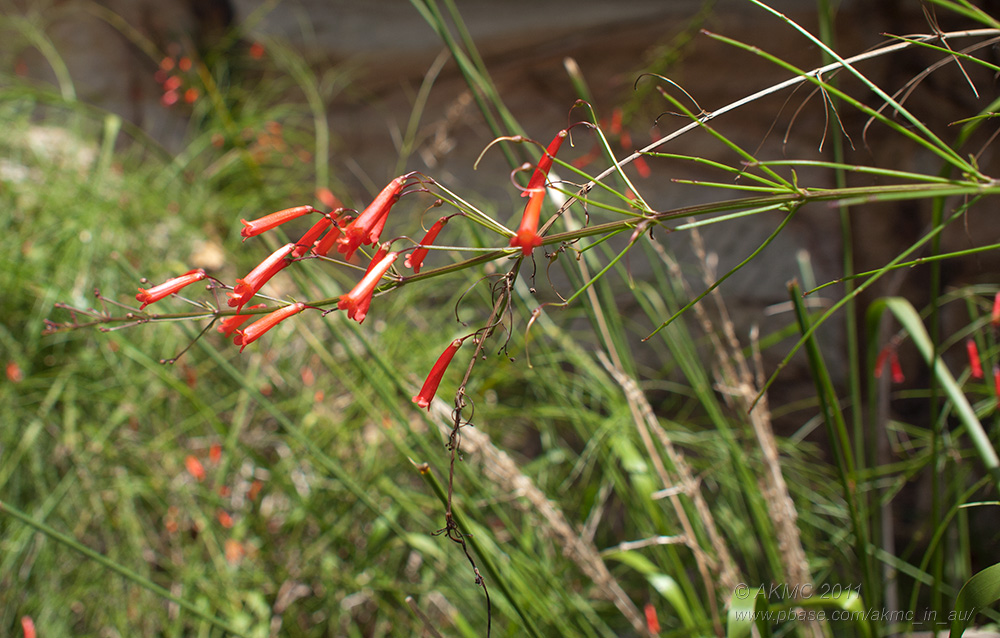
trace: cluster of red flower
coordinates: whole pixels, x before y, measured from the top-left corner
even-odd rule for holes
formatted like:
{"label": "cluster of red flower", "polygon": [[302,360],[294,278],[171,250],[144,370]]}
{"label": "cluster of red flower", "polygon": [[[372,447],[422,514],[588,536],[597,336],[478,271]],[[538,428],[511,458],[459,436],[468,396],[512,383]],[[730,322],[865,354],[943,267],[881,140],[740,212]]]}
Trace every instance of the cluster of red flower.
{"label": "cluster of red flower", "polygon": [[[284,305],[263,316],[245,328],[240,327],[254,315],[241,313],[244,307],[272,277],[293,263],[311,257],[326,257],[333,247],[349,261],[361,246],[378,246],[363,276],[354,288],[338,298],[337,309],[346,311],[348,318],[362,323],[367,315],[376,289],[403,251],[390,251],[392,241],[378,244],[391,209],[408,186],[423,184],[418,173],[412,172],[393,179],[359,215],[354,216],[340,207],[326,214],[308,205],[282,210],[251,221],[241,220],[244,241],[297,218],[316,213],[322,216],[298,241],[286,244],[275,251],[244,277],[237,279],[228,295],[228,305],[238,313],[223,320],[217,331],[227,336],[234,336],[234,343],[242,350],[282,321],[314,306],[299,302]],[[519,229],[509,240],[510,247],[520,247],[523,255],[528,255],[542,242],[538,229],[541,206],[546,192],[545,183],[555,155],[568,131],[564,129],[557,134],[538,163],[522,196],[529,197]],[[136,300],[142,303],[140,310],[195,283],[211,277],[202,269],[196,269],[148,289],[139,288]],[[454,339],[436,362],[421,390],[412,400],[419,406],[428,408],[448,365],[466,337]],[[405,266],[418,273],[434,241],[451,216],[439,218],[406,257]],[[265,309],[267,304],[257,304],[247,309]]]}
{"label": "cluster of red flower", "polygon": [[176,43],[171,45],[171,53],[160,61],[159,67],[153,76],[162,87],[163,91],[160,101],[163,106],[169,108],[182,99],[189,104],[194,103],[200,95],[200,91],[192,85],[187,76],[191,73],[193,66],[191,58],[184,56],[179,56],[180,47]]}

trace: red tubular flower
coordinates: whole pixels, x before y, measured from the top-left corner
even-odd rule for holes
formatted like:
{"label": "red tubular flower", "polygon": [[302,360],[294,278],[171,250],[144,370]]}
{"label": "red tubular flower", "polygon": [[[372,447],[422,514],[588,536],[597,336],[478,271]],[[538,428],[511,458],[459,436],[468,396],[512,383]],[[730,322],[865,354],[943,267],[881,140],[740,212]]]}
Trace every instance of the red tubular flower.
{"label": "red tubular flower", "polygon": [[414,274],[418,273],[429,250],[428,248],[424,247],[432,244],[441,230],[447,222],[449,218],[447,216],[441,218],[429,229],[420,243],[420,246],[406,257],[405,266],[413,269]]}
{"label": "red tubular flower", "polygon": [[530,179],[526,190],[521,193],[521,197],[528,197],[540,190],[544,191],[545,184],[548,173],[552,165],[554,157],[560,148],[563,141],[568,136],[568,131],[565,128],[557,133],[547,148],[545,153],[540,159],[535,170]]}
{"label": "red tubular flower", "polygon": [[365,272],[365,276],[372,271],[382,260],[387,254],[391,246],[391,242],[386,242],[379,245],[379,247],[373,256]]}
{"label": "red tubular flower", "polygon": [[255,236],[274,228],[288,221],[295,219],[304,215],[319,211],[311,206],[305,205],[282,210],[248,222],[244,219],[240,220],[244,227],[241,231],[241,235],[244,239]]}
{"label": "red tubular flower", "polygon": [[411,400],[420,407],[429,409],[430,403],[436,393],[442,379],[443,375],[457,351],[462,344],[463,339],[455,339],[440,356],[432,368],[419,393]]}
{"label": "red tubular flower", "polygon": [[995,391],[996,396],[997,394],[997,408],[1000,409],[1000,366],[995,364],[993,367],[993,372]]}
{"label": "red tubular flower", "polygon": [[229,306],[236,307],[239,311],[260,289],[266,282],[290,263],[286,258],[290,255],[295,248],[295,244],[289,243],[273,253],[256,267],[244,279],[238,279],[233,292],[227,293],[230,298],[228,302]]}
{"label": "red tubular flower", "polygon": [[398,257],[399,252],[391,252],[386,255],[373,267],[369,270],[355,287],[348,293],[340,296],[337,309],[346,310],[349,318],[362,323],[369,308],[374,290],[381,279]]}
{"label": "red tubular flower", "polygon": [[616,107],[612,110],[611,121],[608,131],[613,135],[620,135],[623,129],[622,124],[623,116],[623,112],[620,107]]}
{"label": "red tubular flower", "polygon": [[[225,318],[217,329],[217,331],[227,337],[231,336],[233,332],[254,315],[241,315],[239,314]],[[266,304],[261,303],[248,307],[248,309],[257,309],[266,307]]]}
{"label": "red tubular flower", "polygon": [[884,364],[889,354],[889,347],[887,346],[880,350],[877,356],[873,372],[875,378],[881,378],[883,372]]}
{"label": "red tubular flower", "polygon": [[332,210],[337,209],[342,209],[342,204],[329,188],[325,187],[316,188],[315,195],[316,198],[323,203],[323,205]]}
{"label": "red tubular flower", "polygon": [[899,365],[899,358],[893,350],[892,356],[889,359],[889,368],[892,372],[892,383],[901,383],[907,379],[903,375],[903,366]]}
{"label": "red tubular flower", "polygon": [[511,238],[509,245],[513,247],[521,246],[524,256],[531,254],[534,248],[540,245],[542,240],[537,234],[542,203],[545,195],[544,188],[532,194],[524,211],[521,223],[515,236]]}
{"label": "red tubular flower", "polygon": [[380,193],[365,210],[344,229],[344,235],[338,241],[338,251],[345,255],[345,259],[350,259],[360,245],[369,245],[377,243],[392,205],[398,200],[401,191],[409,175],[403,175],[392,180]]}
{"label": "red tubular flower", "polygon": [[185,460],[185,465],[187,470],[190,475],[200,482],[206,478],[206,473],[201,462],[194,455],[188,455]]}
{"label": "red tubular flower", "polygon": [[1000,328],[1000,291],[995,296],[991,316],[991,324],[995,330]]}
{"label": "red tubular flower", "polygon": [[295,248],[291,254],[291,258],[299,258],[306,254],[313,246],[327,228],[333,223],[331,218],[325,216],[310,228],[301,238],[296,244]]}
{"label": "red tubular flower", "polygon": [[983,379],[983,371],[978,351],[977,345],[974,339],[968,338],[966,341],[966,347],[969,360],[971,377],[975,379]]}
{"label": "red tubular flower", "polygon": [[178,277],[173,278],[163,283],[148,289],[138,288],[138,293],[136,296],[136,300],[142,303],[140,310],[144,309],[148,305],[177,292],[183,288],[191,284],[202,280],[207,277],[206,272],[202,269],[194,269]]}
{"label": "red tubular flower", "polygon": [[893,350],[890,355],[890,368],[893,382],[898,384],[903,383],[905,379],[899,359],[895,350]]}
{"label": "red tubular flower", "polygon": [[240,353],[248,345],[257,339],[280,322],[285,319],[301,312],[307,307],[304,303],[298,302],[280,308],[266,315],[249,326],[245,329],[236,331],[236,336],[233,344],[241,346]]}
{"label": "red tubular flower", "polygon": [[655,606],[651,602],[647,602],[644,608],[644,612],[649,633],[655,636],[659,634],[661,629]]}
{"label": "red tubular flower", "polygon": [[330,250],[340,237],[341,235],[341,231],[340,227],[335,225],[312,247],[312,252],[318,256],[326,256]]}
{"label": "red tubular flower", "polygon": [[651,174],[651,170],[649,166],[644,157],[640,156],[633,161],[633,164],[642,178],[648,178]]}
{"label": "red tubular flower", "polygon": [[875,378],[881,378],[885,363],[888,358],[893,383],[901,383],[906,381],[894,346],[890,344],[884,347],[879,353],[876,360],[874,371]]}

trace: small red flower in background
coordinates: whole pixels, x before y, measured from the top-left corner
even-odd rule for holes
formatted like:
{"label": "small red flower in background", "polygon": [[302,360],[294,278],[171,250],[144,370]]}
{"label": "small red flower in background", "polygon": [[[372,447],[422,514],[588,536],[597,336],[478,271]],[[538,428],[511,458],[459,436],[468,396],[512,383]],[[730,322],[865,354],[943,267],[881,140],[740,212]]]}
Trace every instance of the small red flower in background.
{"label": "small red flower in background", "polygon": [[[243,315],[239,314],[225,318],[217,329],[218,332],[222,333],[226,337],[231,336],[234,331],[254,315]],[[256,309],[265,308],[267,304],[261,303],[247,307],[247,309]]]}
{"label": "small red flower in background", "polygon": [[994,364],[993,370],[994,384],[995,394],[997,395],[998,409],[1000,409],[1000,366]]}
{"label": "small red flower in background", "polygon": [[330,189],[325,187],[316,188],[315,196],[323,205],[333,211],[343,208],[343,205]]}
{"label": "small red flower in background", "polygon": [[992,309],[991,318],[991,324],[994,330],[1000,329],[1000,291],[995,296]]}
{"label": "small red flower in background", "polygon": [[224,510],[220,509],[217,513],[217,518],[220,524],[224,528],[229,529],[233,527],[234,523],[234,519],[229,513]]}
{"label": "small red flower in background", "polygon": [[893,383],[903,383],[905,379],[896,351],[896,347],[891,344],[884,346],[877,356],[874,372],[875,378],[881,378],[886,360],[889,360],[890,369]]}
{"label": "small red flower in background", "polygon": [[248,222],[244,219],[240,220],[244,227],[241,231],[241,236],[246,239],[260,234],[301,216],[319,211],[311,206],[306,205],[286,209],[278,211]]}
{"label": "small red flower in background", "polygon": [[975,339],[969,338],[966,341],[966,347],[969,360],[971,377],[977,379],[983,379],[983,371]]}
{"label": "small red flower in background", "polygon": [[12,383],[20,383],[24,377],[23,372],[17,362],[12,360],[7,363],[5,370],[7,379]]}
{"label": "small red flower in background", "polygon": [[194,103],[198,98],[200,94],[198,89],[192,87],[187,89],[184,93],[184,101],[189,104]]}
{"label": "small red flower in background", "polygon": [[210,461],[214,464],[218,464],[220,462],[222,454],[222,449],[220,444],[217,443],[210,445],[209,456]]}
{"label": "small red flower in background", "polygon": [[291,263],[288,258],[295,248],[295,244],[290,243],[278,249],[256,267],[244,278],[238,279],[233,292],[227,294],[230,298],[228,302],[229,306],[236,307],[238,311],[259,291],[261,287],[275,275]]}
{"label": "small red flower in background", "polygon": [[234,344],[241,346],[240,351],[241,353],[246,346],[250,344],[283,320],[301,312],[308,307],[305,303],[298,302],[280,308],[266,315],[246,328],[241,330],[236,331],[237,335],[234,339]]}
{"label": "small red flower in background", "polygon": [[650,601],[644,607],[644,612],[648,630],[650,634],[656,635],[659,634],[661,629],[655,607]]}
{"label": "small red flower in background", "polygon": [[418,273],[429,250],[426,246],[433,244],[437,236],[448,221],[449,217],[441,217],[430,229],[429,229],[420,243],[421,248],[418,248],[408,255],[404,263],[406,267],[412,268],[415,274]]}
{"label": "small red flower in background", "polygon": [[651,174],[651,170],[648,164],[643,156],[639,156],[633,161],[633,165],[634,165],[641,178],[648,178]]}
{"label": "small red flower in background", "polygon": [[177,532],[180,527],[178,522],[179,512],[178,508],[175,506],[169,506],[164,517],[164,527],[168,533],[172,534]]}
{"label": "small red flower in background", "polygon": [[185,460],[185,465],[187,470],[190,475],[200,482],[206,478],[206,473],[202,464],[194,455],[188,455]]}
{"label": "small red flower in background", "polygon": [[247,496],[250,501],[255,501],[263,487],[263,483],[259,480],[255,479],[251,484]]}
{"label": "small red flower in background", "polygon": [[190,58],[186,57],[182,57],[178,60],[177,65],[179,70],[185,72],[189,71],[192,67],[192,62]]}
{"label": "small red flower in background", "polygon": [[136,296],[136,300],[142,303],[140,310],[144,309],[148,305],[177,292],[183,288],[189,285],[205,279],[207,275],[203,269],[197,269],[186,272],[185,274],[148,289],[139,288]]}
{"label": "small red flower in background", "polygon": [[430,403],[436,393],[444,374],[457,351],[462,344],[463,339],[455,339],[439,357],[425,381],[418,395],[414,396],[412,400],[419,407],[429,409]]}
{"label": "small red flower in background", "polygon": [[175,90],[171,90],[165,92],[161,97],[160,101],[162,106],[168,107],[176,104],[179,99],[179,93]]}
{"label": "small red flower in background", "polygon": [[259,42],[255,42],[250,45],[249,52],[250,57],[256,60],[260,59],[264,56],[265,52],[265,47]]}
{"label": "small red flower in background", "polygon": [[163,88],[165,92],[169,92],[176,91],[181,87],[182,81],[180,77],[176,76],[170,76],[163,82]]}
{"label": "small red flower in background", "polygon": [[234,564],[238,563],[246,553],[246,551],[241,543],[232,539],[226,539],[224,545],[224,552],[227,562]]}
{"label": "small red flower in background", "polygon": [[362,324],[367,314],[374,291],[381,279],[399,256],[399,252],[393,252],[386,255],[370,269],[355,287],[349,292],[340,297],[338,303],[338,309],[347,311],[349,319],[355,320]]}
{"label": "small red flower in background", "polygon": [[23,634],[23,638],[36,638],[36,631],[33,619],[29,616],[26,615],[21,617],[20,621],[22,626]]}

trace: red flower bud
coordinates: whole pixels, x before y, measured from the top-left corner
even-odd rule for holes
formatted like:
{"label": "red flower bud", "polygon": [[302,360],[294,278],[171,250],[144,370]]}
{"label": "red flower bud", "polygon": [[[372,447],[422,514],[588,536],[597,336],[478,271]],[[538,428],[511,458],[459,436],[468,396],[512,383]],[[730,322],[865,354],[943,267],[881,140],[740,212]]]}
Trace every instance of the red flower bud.
{"label": "red flower bud", "polygon": [[236,331],[237,335],[234,339],[234,344],[241,346],[240,353],[248,345],[257,339],[280,322],[285,319],[301,312],[307,307],[304,303],[298,302],[280,308],[264,316],[260,319],[253,323],[245,329]]}
{"label": "red flower bud", "polygon": [[334,226],[317,242],[312,249],[313,253],[319,256],[326,256],[337,241],[341,234],[341,230],[338,226]]}
{"label": "red flower bud", "polygon": [[177,292],[183,288],[191,284],[206,278],[207,276],[203,269],[194,269],[180,276],[169,280],[161,284],[148,289],[139,288],[136,296],[136,300],[141,302],[140,311],[148,305]]}
{"label": "red flower bud", "polygon": [[544,155],[540,159],[535,170],[530,179],[526,190],[521,193],[521,197],[527,197],[532,195],[539,191],[544,192],[546,179],[553,162],[554,157],[557,153],[563,141],[568,136],[568,131],[565,129],[558,132],[547,148]]}
{"label": "red flower bud", "polygon": [[398,199],[408,175],[403,175],[392,180],[379,194],[365,210],[344,229],[344,235],[338,241],[338,251],[345,255],[345,259],[350,259],[359,246],[373,244],[377,242],[383,229],[389,212],[392,206]]}
{"label": "red flower bud", "polygon": [[[225,318],[217,329],[217,331],[227,337],[232,335],[233,332],[254,315],[243,315],[239,314]],[[257,309],[266,307],[266,304],[261,303],[248,307],[248,309]]]}
{"label": "red flower bud", "polygon": [[436,393],[445,372],[450,363],[463,341],[462,339],[455,339],[440,356],[432,368],[419,393],[412,400],[421,408],[426,408],[429,410],[430,403]]}
{"label": "red flower bud", "polygon": [[971,377],[975,379],[983,379],[983,371],[978,351],[977,345],[974,339],[968,338],[966,341],[966,347],[969,360],[970,370]]}
{"label": "red flower bud", "polygon": [[649,601],[644,607],[644,612],[646,620],[647,628],[650,634],[657,636],[660,632],[661,629],[655,606]]}
{"label": "red flower bud", "polygon": [[324,218],[319,221],[310,228],[301,238],[296,244],[295,248],[290,255],[294,258],[300,258],[308,252],[326,229],[332,224],[332,219],[325,215]]}
{"label": "red flower bud", "polygon": [[201,462],[194,455],[188,455],[185,460],[185,465],[187,470],[190,475],[200,482],[206,478],[206,473]]}
{"label": "red flower bud", "polygon": [[448,217],[442,217],[428,230],[421,242],[419,247],[407,256],[405,262],[405,266],[413,269],[414,273],[418,273],[427,254],[429,249],[425,247],[432,244],[443,227],[448,222]]}
{"label": "red flower bud", "polygon": [[229,306],[235,307],[239,310],[254,296],[267,281],[284,268],[291,262],[286,259],[295,248],[295,244],[289,243],[275,251],[255,268],[244,279],[238,279],[233,292],[227,293],[230,298],[228,302]]}
{"label": "red flower bud", "polygon": [[288,221],[295,219],[304,215],[319,211],[308,205],[281,210],[249,222],[244,219],[240,220],[244,227],[241,231],[241,235],[244,239],[255,236],[274,228]]}
{"label": "red flower bud", "polygon": [[365,276],[372,271],[383,259],[387,254],[391,246],[391,242],[386,242],[379,245],[379,247],[373,256],[365,272]]}

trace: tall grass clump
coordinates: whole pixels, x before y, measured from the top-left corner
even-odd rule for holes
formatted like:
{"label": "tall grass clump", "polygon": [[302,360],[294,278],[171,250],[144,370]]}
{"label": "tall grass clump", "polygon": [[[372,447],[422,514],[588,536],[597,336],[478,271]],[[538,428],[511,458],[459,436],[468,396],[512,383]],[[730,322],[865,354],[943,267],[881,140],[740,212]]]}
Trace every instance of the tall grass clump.
{"label": "tall grass clump", "polygon": [[[877,636],[994,623],[1000,580],[996,564],[1000,291],[994,271],[967,285],[946,288],[942,268],[996,250],[986,233],[969,232],[963,249],[942,240],[957,227],[978,228],[1000,190],[990,158],[996,102],[949,123],[923,113],[923,81],[935,74],[959,73],[981,98],[991,88],[996,20],[967,2],[934,1],[962,30],[896,37],[867,52],[840,52],[832,39],[832,9],[821,1],[817,35],[758,0],[747,1],[823,56],[805,67],[719,33],[698,34],[781,68],[789,79],[729,104],[709,107],[662,71],[637,73],[639,104],[626,117],[657,111],[657,140],[626,147],[621,111],[599,112],[582,70],[565,61],[578,98],[542,140],[531,139],[506,105],[452,1],[413,0],[414,13],[439,34],[494,139],[480,154],[504,157],[517,210],[511,212],[417,167],[406,153],[361,195],[333,177],[341,173],[325,111],[351,83],[341,68],[318,72],[278,40],[256,41],[237,30],[209,51],[159,50],[110,11],[93,10],[132,39],[160,75],[164,108],[182,109],[190,127],[184,148],[168,151],[117,117],[81,103],[39,15],[5,19],[4,32],[47,55],[59,83],[55,89],[8,77],[0,86],[3,222],[3,423],[0,445],[0,626],[8,633],[270,636],[501,635],[561,636],[801,634]],[[844,252],[838,277],[817,282],[807,255],[787,255],[801,272],[766,329],[741,333],[731,313],[732,283],[805,216],[837,216]],[[821,149],[801,158],[747,145],[738,116],[788,93],[803,106],[780,122],[790,127],[803,109],[821,109]],[[863,272],[854,265],[855,225],[902,202],[924,216],[907,245]],[[748,221],[768,231],[723,269],[704,234]],[[700,192],[700,203],[671,208],[643,185],[694,167],[707,177],[674,183]],[[869,68],[909,56],[930,63],[903,87],[881,85]],[[899,528],[919,484],[929,492],[905,546]],[[904,273],[919,282],[921,296],[885,295],[881,284]],[[420,91],[401,148],[409,151],[436,68]],[[773,400],[790,374],[803,378],[804,400]],[[880,156],[880,143],[906,152]],[[680,237],[691,258],[675,254]]]}

